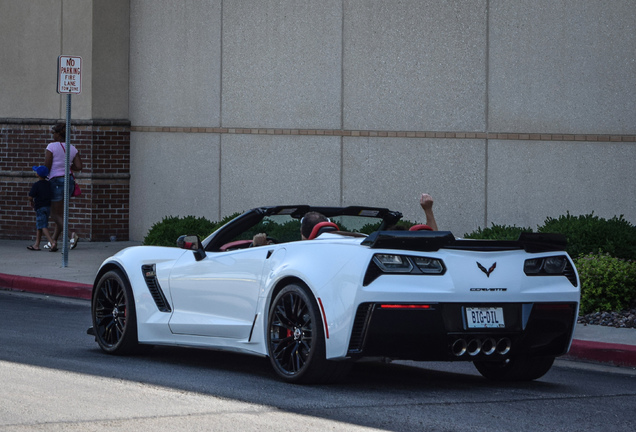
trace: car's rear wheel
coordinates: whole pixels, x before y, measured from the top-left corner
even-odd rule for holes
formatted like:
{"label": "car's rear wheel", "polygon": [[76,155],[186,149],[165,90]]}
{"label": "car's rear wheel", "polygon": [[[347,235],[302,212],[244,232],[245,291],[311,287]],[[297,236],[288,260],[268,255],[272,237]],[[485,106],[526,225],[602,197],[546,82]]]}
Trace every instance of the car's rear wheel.
{"label": "car's rear wheel", "polygon": [[135,351],[138,346],[135,305],[131,287],[127,280],[119,270],[112,270],[105,273],[100,279],[94,291],[91,306],[92,312],[93,330],[97,343],[103,351],[112,354],[129,354]]}
{"label": "car's rear wheel", "polygon": [[475,361],[474,364],[477,369],[485,378],[496,381],[531,381],[542,377],[549,371],[553,364],[555,359],[554,357],[514,357],[500,362],[483,362]]}
{"label": "car's rear wheel", "polygon": [[281,290],[274,299],[271,305],[269,313],[267,341],[269,357],[275,371],[285,381],[297,383],[323,383],[336,381],[342,378],[351,367],[350,363],[330,361],[326,360],[325,337],[320,313],[316,302],[314,298],[305,287],[295,284],[290,284]]}

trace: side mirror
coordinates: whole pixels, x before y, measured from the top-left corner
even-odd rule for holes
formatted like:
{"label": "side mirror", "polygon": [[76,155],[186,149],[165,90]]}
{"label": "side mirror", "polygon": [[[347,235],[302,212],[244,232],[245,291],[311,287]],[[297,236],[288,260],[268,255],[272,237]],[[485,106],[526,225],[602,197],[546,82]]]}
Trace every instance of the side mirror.
{"label": "side mirror", "polygon": [[206,253],[202,246],[200,238],[197,236],[191,236],[183,235],[178,238],[177,242],[177,246],[182,249],[189,250],[193,250],[194,254],[196,260],[199,261],[206,257]]}

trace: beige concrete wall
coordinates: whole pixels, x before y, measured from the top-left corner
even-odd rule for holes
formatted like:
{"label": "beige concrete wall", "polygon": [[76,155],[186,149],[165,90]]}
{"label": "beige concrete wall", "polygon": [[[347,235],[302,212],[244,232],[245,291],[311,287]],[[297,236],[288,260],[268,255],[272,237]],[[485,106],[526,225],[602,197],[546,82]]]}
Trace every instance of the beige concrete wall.
{"label": "beige concrete wall", "polygon": [[401,211],[407,221],[425,223],[425,216],[418,202],[422,192],[430,193],[435,201],[434,208],[439,229],[452,231],[457,235],[462,235],[483,224],[486,207],[485,196],[485,182],[486,148],[485,140],[472,139],[380,138],[346,137],[344,141],[343,162],[343,205],[370,205],[389,208]]}
{"label": "beige concrete wall", "polygon": [[[632,177],[636,128],[636,68],[634,57],[636,12],[630,0],[599,4],[592,0],[578,2],[481,0],[468,2],[332,0],[328,1],[186,2],[178,11],[167,2],[131,1],[131,120],[141,130],[178,130],[186,133],[169,132],[132,135],[146,150],[134,150],[140,159],[156,152],[151,141],[205,140],[220,135],[218,208],[192,209],[213,219],[258,205],[294,202],[337,205],[366,204],[400,209],[408,220],[422,220],[417,198],[422,191],[434,194],[439,225],[460,235],[491,223],[535,226],[566,211],[612,216],[621,213],[635,223],[636,181]],[[132,190],[157,196],[145,210],[135,209],[134,218],[175,213],[153,188],[157,180],[133,176]],[[169,179],[183,191],[208,185],[207,178],[181,180],[177,174]],[[205,171],[205,161],[189,158],[196,170]],[[130,236],[138,239],[145,233],[137,224]],[[170,79],[180,71],[184,81]]]}
{"label": "beige concrete wall", "polygon": [[221,1],[192,1],[176,2],[168,0],[131,0],[130,13],[130,118],[134,125],[163,126],[218,126],[220,121],[221,21]]}
{"label": "beige concrete wall", "polygon": [[130,140],[136,144],[131,149],[130,231],[135,234],[130,240],[142,240],[152,225],[167,216],[203,216],[213,221],[218,220],[220,201],[219,193],[220,185],[220,136],[211,134],[155,133],[133,133]]}
{"label": "beige concrete wall", "polygon": [[343,116],[345,129],[424,131],[485,131],[487,28],[486,0],[440,2],[411,0],[407,2],[352,0],[344,2],[343,75]]}
{"label": "beige concrete wall", "polygon": [[223,3],[223,71],[222,126],[228,127],[309,128],[341,128],[342,38],[342,2],[338,0],[326,0],[318,1],[306,0],[294,1],[264,0],[256,2],[242,2],[232,1]]}
{"label": "beige concrete wall", "polygon": [[338,192],[341,187],[341,160],[340,139],[335,137],[249,135],[224,135],[222,139],[221,192],[221,214],[225,215],[263,205],[312,203],[318,205],[339,205],[340,199]]}
{"label": "beige concrete wall", "polygon": [[636,142],[583,142],[569,141],[557,142],[535,141],[512,141],[490,140],[488,147],[488,220],[500,224],[505,223],[534,228],[543,223],[548,216],[556,218],[568,212],[575,215],[592,213],[605,218],[623,214],[631,223],[636,223],[636,183],[635,178]]}
{"label": "beige concrete wall", "polygon": [[37,2],[27,2],[19,0],[0,0],[0,76],[0,118],[60,118],[61,97],[56,93],[57,69],[57,57],[61,54],[62,38],[61,33],[62,25],[61,4],[60,0],[45,0]]}
{"label": "beige concrete wall", "polygon": [[605,2],[592,0],[576,1],[530,0],[520,1],[490,0],[490,9],[488,124],[489,130],[507,132],[585,134],[634,134],[636,130],[636,3],[632,0],[616,0]]}
{"label": "beige concrete wall", "polygon": [[66,95],[59,95],[56,91],[57,75],[57,58],[61,55],[81,56],[82,60],[82,92],[72,96],[72,108],[71,115],[73,119],[128,119],[128,18],[129,0],[41,0],[35,1],[13,0],[0,0],[0,80],[2,87],[0,94],[0,118],[49,119],[66,119]]}
{"label": "beige concrete wall", "polygon": [[611,216],[621,214],[636,224],[636,165],[636,11],[633,1],[499,0],[450,1],[282,0],[245,1],[83,0],[0,0],[0,80],[0,118],[63,118],[65,101],[55,93],[55,62],[59,54],[82,55],[85,65],[83,94],[72,99],[75,119],[128,118],[132,121],[131,239],[140,240],[152,224],[164,216],[193,214],[214,219],[254,206],[279,203],[366,204],[400,209],[409,220],[419,220],[418,194],[425,191],[434,194],[439,225],[459,235],[490,223],[535,226],[566,211]]}
{"label": "beige concrete wall", "polygon": [[129,119],[129,47],[130,37],[129,0],[100,0],[93,2],[92,29],[93,33],[92,62],[91,68],[92,78],[90,82],[92,93],[92,100],[91,115],[93,119]]}

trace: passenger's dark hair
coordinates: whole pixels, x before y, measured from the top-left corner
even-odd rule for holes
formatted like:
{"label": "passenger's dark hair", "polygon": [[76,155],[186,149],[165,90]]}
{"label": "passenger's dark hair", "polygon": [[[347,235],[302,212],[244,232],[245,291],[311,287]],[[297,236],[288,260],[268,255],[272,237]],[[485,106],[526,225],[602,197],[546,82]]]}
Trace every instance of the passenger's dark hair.
{"label": "passenger's dark hair", "polygon": [[328,221],[327,217],[326,217],[320,213],[316,212],[309,212],[304,215],[301,221],[301,233],[304,238],[309,238],[313,229],[315,225],[319,223]]}

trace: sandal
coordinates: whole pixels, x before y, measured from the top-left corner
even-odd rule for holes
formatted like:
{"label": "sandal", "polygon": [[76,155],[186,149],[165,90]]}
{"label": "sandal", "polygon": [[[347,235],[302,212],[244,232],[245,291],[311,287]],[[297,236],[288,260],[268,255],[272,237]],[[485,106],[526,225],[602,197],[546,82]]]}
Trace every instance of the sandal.
{"label": "sandal", "polygon": [[40,248],[36,248],[30,245],[31,246],[27,246],[27,249],[33,251],[41,251],[41,249]]}
{"label": "sandal", "polygon": [[49,251],[51,252],[55,252],[59,250],[58,249],[57,244],[51,246]]}
{"label": "sandal", "polygon": [[77,234],[75,233],[73,233],[70,242],[70,249],[74,249],[76,247],[79,240],[79,238]]}
{"label": "sandal", "polygon": [[51,244],[49,241],[47,244],[42,247],[45,249],[49,249],[51,248]]}

